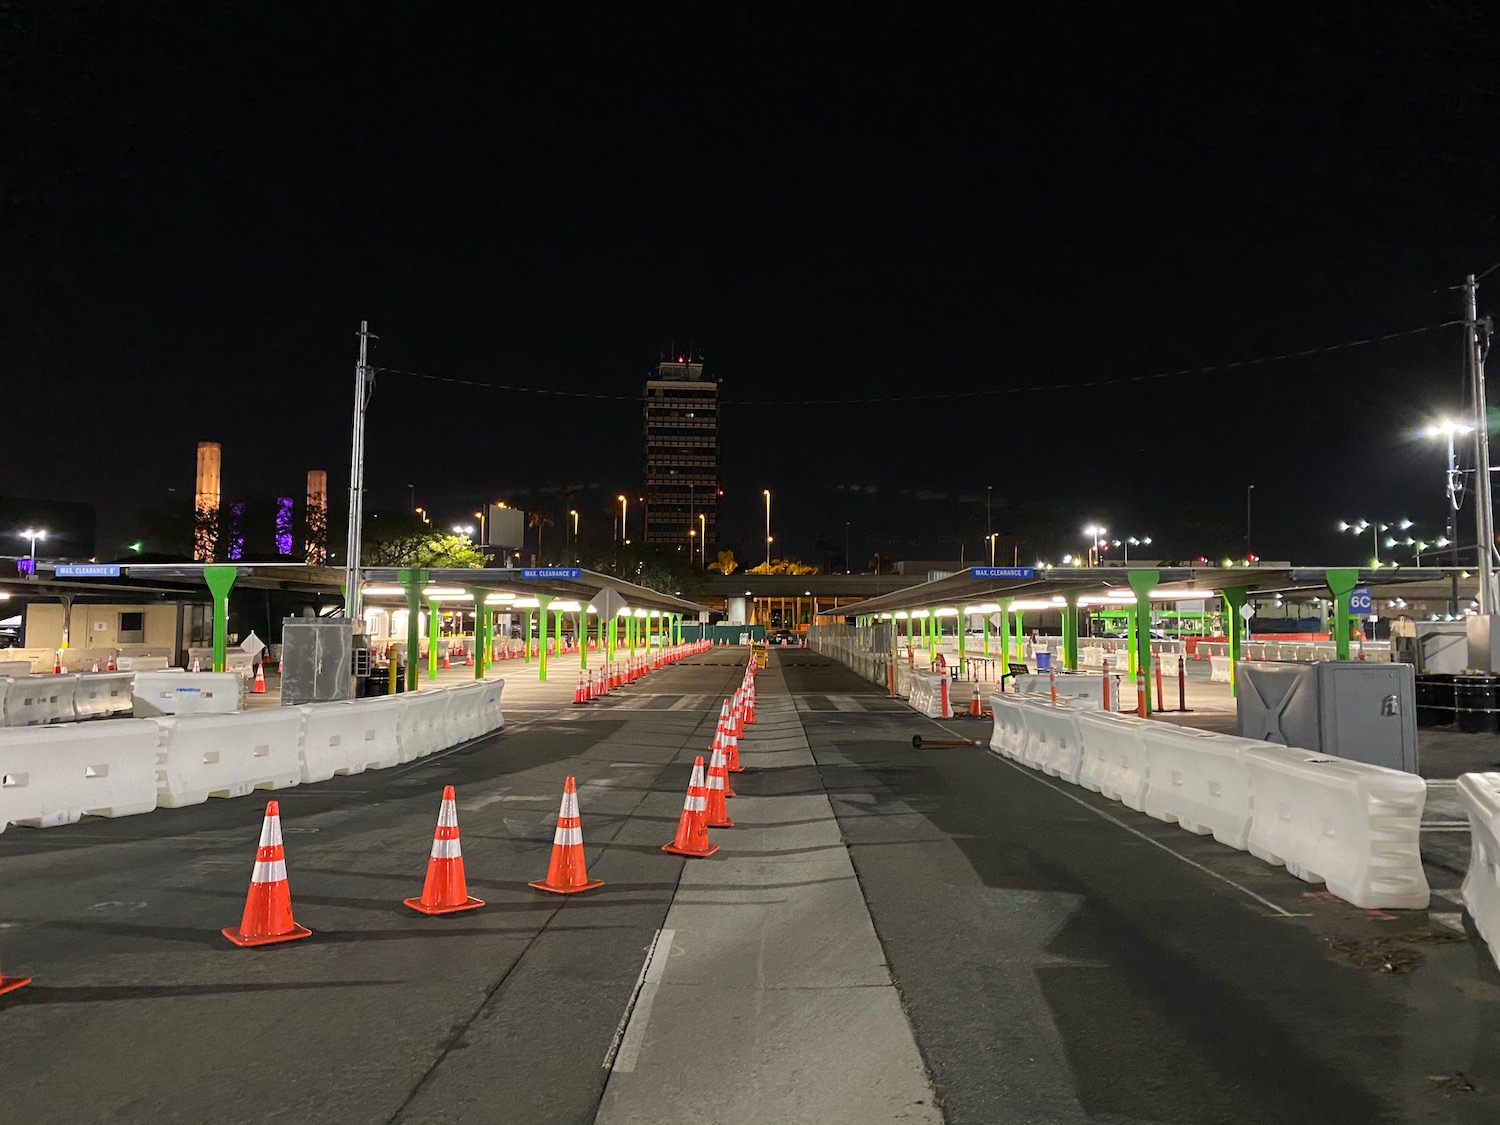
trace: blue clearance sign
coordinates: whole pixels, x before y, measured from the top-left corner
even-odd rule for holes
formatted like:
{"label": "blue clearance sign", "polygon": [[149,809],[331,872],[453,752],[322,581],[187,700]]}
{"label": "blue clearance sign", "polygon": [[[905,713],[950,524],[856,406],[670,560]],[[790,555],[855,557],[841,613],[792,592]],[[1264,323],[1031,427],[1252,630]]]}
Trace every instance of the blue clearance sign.
{"label": "blue clearance sign", "polygon": [[521,568],[520,577],[524,580],[575,580],[581,578],[582,568]]}
{"label": "blue clearance sign", "polygon": [[70,577],[75,578],[97,578],[104,577],[115,578],[120,577],[121,569],[118,564],[66,564],[60,563],[55,566],[54,576],[58,578]]}
{"label": "blue clearance sign", "polygon": [[970,577],[980,579],[1029,579],[1034,577],[1034,567],[974,567],[969,570]]}

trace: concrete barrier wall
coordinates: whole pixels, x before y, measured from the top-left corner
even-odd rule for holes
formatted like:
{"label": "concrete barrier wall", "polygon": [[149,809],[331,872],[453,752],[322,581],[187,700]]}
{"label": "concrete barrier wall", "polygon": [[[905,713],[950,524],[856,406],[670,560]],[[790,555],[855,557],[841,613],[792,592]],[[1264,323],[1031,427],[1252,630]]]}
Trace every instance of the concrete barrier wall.
{"label": "concrete barrier wall", "polygon": [[74,718],[74,694],[79,677],[72,675],[49,675],[34,675],[7,681],[4,686],[5,695],[4,714],[6,727],[25,727],[72,722]]}
{"label": "concrete barrier wall", "polygon": [[166,671],[162,672],[135,672],[132,693],[132,713],[138,717],[153,717],[166,715],[229,714],[240,710],[242,682],[238,675],[231,673]]}
{"label": "concrete barrier wall", "polygon": [[86,673],[79,676],[75,684],[73,718],[78,721],[131,714],[133,674],[117,673]]}

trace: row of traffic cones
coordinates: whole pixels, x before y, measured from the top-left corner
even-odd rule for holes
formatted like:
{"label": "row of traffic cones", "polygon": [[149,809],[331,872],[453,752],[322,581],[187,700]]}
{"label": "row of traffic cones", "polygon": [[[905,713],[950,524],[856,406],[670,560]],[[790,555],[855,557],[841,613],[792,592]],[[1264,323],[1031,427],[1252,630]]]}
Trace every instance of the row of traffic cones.
{"label": "row of traffic cones", "polygon": [[753,723],[755,665],[752,661],[741,686],[730,700],[724,701],[713,741],[709,766],[706,775],[702,756],[696,756],[674,840],[662,847],[662,851],[694,858],[708,857],[718,850],[718,845],[709,841],[708,828],[732,828],[734,823],[728,814],[726,800],[735,796],[729,785],[729,774],[743,772],[738,755],[738,740],[747,721]]}
{"label": "row of traffic cones", "polygon": [[606,664],[596,674],[594,670],[581,670],[573,699],[574,705],[583,705],[609,692],[634,683],[652,671],[658,670],[689,656],[706,651],[712,642],[700,641],[672,647],[652,653]]}

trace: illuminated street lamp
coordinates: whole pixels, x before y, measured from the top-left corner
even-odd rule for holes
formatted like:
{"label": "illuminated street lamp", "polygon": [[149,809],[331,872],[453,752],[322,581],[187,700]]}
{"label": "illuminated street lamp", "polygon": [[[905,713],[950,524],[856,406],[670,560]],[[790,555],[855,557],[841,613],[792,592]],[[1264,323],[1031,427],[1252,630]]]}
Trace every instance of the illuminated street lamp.
{"label": "illuminated street lamp", "polygon": [[1089,555],[1089,563],[1090,567],[1097,566],[1100,552],[1104,544],[1104,537],[1107,533],[1107,528],[1101,525],[1090,524],[1083,529],[1084,534],[1090,536],[1092,543]]}
{"label": "illuminated street lamp", "polygon": [[[1405,531],[1413,527],[1413,521],[1405,519],[1389,523],[1372,522],[1362,519],[1353,522],[1341,520],[1335,525],[1339,531],[1359,536],[1367,530],[1371,532],[1374,549],[1374,565],[1377,569],[1382,565],[1379,554],[1381,533],[1391,530]],[[1393,541],[1387,543],[1387,546],[1395,545]]]}
{"label": "illuminated street lamp", "polygon": [[699,511],[698,515],[700,536],[699,535],[700,549],[700,561],[706,570],[706,514]]}
{"label": "illuminated street lamp", "polygon": [[1474,433],[1474,427],[1470,424],[1447,419],[1442,419],[1422,430],[1423,436],[1432,439],[1443,437],[1446,441],[1447,461],[1445,491],[1448,504],[1446,538],[1451,541],[1456,538],[1456,515],[1460,505],[1463,488],[1463,479],[1457,465],[1455,447],[1455,435],[1466,436]]}
{"label": "illuminated street lamp", "polygon": [[1138,546],[1149,545],[1153,542],[1150,536],[1141,537],[1129,536],[1123,539],[1112,540],[1112,545],[1123,549],[1123,561],[1128,567],[1128,551],[1130,546]]}
{"label": "illuminated street lamp", "polygon": [[628,544],[627,533],[627,511],[628,503],[625,495],[621,494],[616,496],[621,506],[620,541]]}
{"label": "illuminated street lamp", "polygon": [[986,536],[989,547],[989,562],[992,569],[996,564],[996,552],[998,533],[992,532]]}
{"label": "illuminated street lamp", "polygon": [[30,542],[30,549],[29,554],[30,562],[29,579],[37,579],[36,564],[36,543],[40,540],[45,540],[47,533],[45,529],[26,528],[18,533],[20,537],[28,538]]}

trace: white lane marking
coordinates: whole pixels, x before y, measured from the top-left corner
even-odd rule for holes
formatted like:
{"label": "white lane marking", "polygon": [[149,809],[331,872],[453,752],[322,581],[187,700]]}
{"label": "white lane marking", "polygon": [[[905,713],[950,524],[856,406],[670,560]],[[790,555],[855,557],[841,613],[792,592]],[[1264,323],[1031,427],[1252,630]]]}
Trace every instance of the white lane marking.
{"label": "white lane marking", "polygon": [[865,708],[851,696],[845,695],[829,695],[827,697],[835,710],[841,712],[864,712]]}
{"label": "white lane marking", "polygon": [[649,948],[634,990],[618,1025],[603,1065],[604,1069],[616,1072],[630,1072],[635,1069],[654,999],[659,987],[674,935],[674,930],[664,929],[657,931]]}
{"label": "white lane marking", "polygon": [[1429,788],[1451,788],[1456,787],[1456,779],[1428,779],[1425,784]]}
{"label": "white lane marking", "polygon": [[510,791],[508,786],[498,793],[464,800],[460,802],[458,807],[467,812],[474,812],[493,804],[510,800],[506,795]]}
{"label": "white lane marking", "polygon": [[1432,824],[1424,823],[1421,827],[1422,833],[1435,832],[1468,832],[1470,827],[1467,823],[1447,824]]}
{"label": "white lane marking", "polygon": [[1192,867],[1235,888],[1283,917],[1311,917],[1311,914],[1292,913],[1238,883],[1200,863],[1172,849],[1160,841],[1132,827],[1126,823],[1062,788],[1046,780],[1042,775],[1008,759],[1001,759],[1025,776],[1043,784],[1099,816],[1141,839],[1165,851]]}

